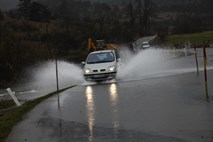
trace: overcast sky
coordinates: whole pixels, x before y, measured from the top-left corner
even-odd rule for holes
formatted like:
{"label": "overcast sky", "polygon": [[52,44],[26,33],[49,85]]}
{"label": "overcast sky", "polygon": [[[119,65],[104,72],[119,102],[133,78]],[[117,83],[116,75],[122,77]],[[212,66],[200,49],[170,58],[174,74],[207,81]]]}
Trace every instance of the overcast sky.
{"label": "overcast sky", "polygon": [[2,11],[9,10],[16,7],[19,2],[19,0],[0,0],[0,8]]}

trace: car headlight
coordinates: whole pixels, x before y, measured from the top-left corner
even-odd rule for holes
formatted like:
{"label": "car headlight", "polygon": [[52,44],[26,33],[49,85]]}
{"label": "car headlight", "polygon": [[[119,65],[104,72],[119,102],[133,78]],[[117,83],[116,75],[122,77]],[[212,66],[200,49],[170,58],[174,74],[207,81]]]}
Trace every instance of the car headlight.
{"label": "car headlight", "polygon": [[84,69],[85,74],[88,74],[92,71],[90,69]]}
{"label": "car headlight", "polygon": [[115,66],[110,66],[109,68],[108,66],[108,71],[114,71],[115,70]]}

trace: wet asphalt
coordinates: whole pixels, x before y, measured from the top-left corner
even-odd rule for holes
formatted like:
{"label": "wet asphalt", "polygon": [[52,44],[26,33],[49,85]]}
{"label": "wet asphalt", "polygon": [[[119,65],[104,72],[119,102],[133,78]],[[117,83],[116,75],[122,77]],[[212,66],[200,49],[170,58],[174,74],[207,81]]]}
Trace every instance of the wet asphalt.
{"label": "wet asphalt", "polygon": [[97,84],[88,83],[74,87],[47,100],[40,104],[24,117],[23,121],[14,127],[7,139],[6,142],[22,142],[26,141],[31,142],[105,142],[213,142],[213,90],[212,86],[213,82],[213,70],[208,70],[208,76],[210,103],[206,102],[205,96],[205,92],[203,75],[197,76],[196,72],[145,79],[140,79],[136,81],[120,81]]}
{"label": "wet asphalt", "polygon": [[[210,102],[206,102],[205,91],[205,85],[203,73],[202,49],[200,48],[198,56],[200,75],[197,76],[195,65],[194,56],[188,56],[168,62],[170,70],[166,69],[165,71],[158,74],[153,74],[142,76],[134,75],[134,71],[131,78],[98,84],[92,83],[84,83],[59,94],[46,100],[37,106],[23,118],[23,121],[16,125],[6,140],[6,142],[58,142],[212,142],[213,140],[213,75],[213,50],[208,48],[208,90]],[[40,96],[40,93],[33,92],[34,94],[27,96],[25,94],[17,97],[29,100]]]}

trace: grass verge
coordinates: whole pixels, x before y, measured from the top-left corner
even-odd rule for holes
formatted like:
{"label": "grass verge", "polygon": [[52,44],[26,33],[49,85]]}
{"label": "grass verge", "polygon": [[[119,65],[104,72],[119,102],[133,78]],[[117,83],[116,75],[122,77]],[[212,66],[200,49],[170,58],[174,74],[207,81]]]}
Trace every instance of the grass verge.
{"label": "grass verge", "polygon": [[0,116],[0,142],[4,142],[4,141],[7,137],[11,131],[13,127],[14,126],[19,122],[20,122],[25,114],[31,110],[37,105],[43,101],[49,98],[50,97],[62,92],[70,88],[74,87],[75,86],[70,86],[72,87],[69,87],[62,89],[61,90],[50,93],[44,96],[31,101],[29,101],[24,104],[20,107],[12,109],[13,110],[9,110],[2,116]]}
{"label": "grass verge", "polygon": [[203,41],[208,42],[206,41],[210,40],[210,44],[213,44],[213,31],[205,31],[207,32],[196,33],[188,34],[184,34],[174,35],[168,36],[167,41],[168,39],[169,43],[173,44],[175,43],[182,44],[186,41],[188,40],[193,44],[199,45],[203,43]]}
{"label": "grass verge", "polygon": [[6,109],[14,106],[15,104],[13,100],[0,100],[0,110]]}

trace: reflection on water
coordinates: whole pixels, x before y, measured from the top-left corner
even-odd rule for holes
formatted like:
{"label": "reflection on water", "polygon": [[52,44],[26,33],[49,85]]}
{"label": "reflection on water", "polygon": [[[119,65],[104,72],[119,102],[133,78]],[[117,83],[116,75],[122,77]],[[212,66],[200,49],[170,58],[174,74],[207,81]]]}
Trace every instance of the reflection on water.
{"label": "reflection on water", "polygon": [[[94,136],[95,118],[95,100],[94,91],[92,86],[87,86],[85,91],[86,103],[87,117],[89,133],[88,141],[90,142],[94,142],[95,140]],[[111,122],[113,129],[113,135],[115,140],[118,140],[119,132],[120,123],[119,119],[118,101],[118,95],[117,86],[115,83],[111,83],[109,87],[109,90],[105,90],[109,93],[109,99],[112,112],[112,122]]]}
{"label": "reflection on water", "polygon": [[110,94],[110,99],[112,106],[115,106],[117,103],[118,96],[117,92],[117,88],[116,83],[115,85],[114,83],[110,85],[110,90],[109,88]]}
{"label": "reflection on water", "polygon": [[109,89],[110,95],[110,99],[113,112],[113,116],[112,121],[113,121],[112,123],[113,127],[114,135],[115,140],[118,140],[118,129],[120,125],[118,118],[118,111],[119,113],[117,105],[118,101],[118,96],[117,85],[113,83],[114,84],[111,84]]}
{"label": "reflection on water", "polygon": [[85,93],[86,97],[87,113],[88,124],[90,135],[88,139],[89,142],[93,142],[94,140],[93,141],[94,137],[93,134],[94,120],[95,122],[94,114],[95,108],[94,103],[94,99],[93,90],[91,86],[87,86],[86,89]]}
{"label": "reflection on water", "polygon": [[57,96],[58,108],[59,111],[61,107],[60,106],[60,93],[58,93]]}

